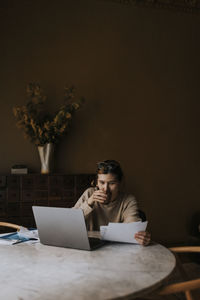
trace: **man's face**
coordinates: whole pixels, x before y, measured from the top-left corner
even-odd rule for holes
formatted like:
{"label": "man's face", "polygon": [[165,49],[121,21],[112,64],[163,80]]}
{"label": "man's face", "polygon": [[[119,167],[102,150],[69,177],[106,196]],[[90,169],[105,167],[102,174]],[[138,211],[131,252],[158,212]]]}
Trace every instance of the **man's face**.
{"label": "man's face", "polygon": [[115,199],[118,195],[119,191],[120,183],[116,178],[115,175],[111,174],[98,174],[97,185],[98,188],[107,194],[108,198],[108,202],[115,200]]}

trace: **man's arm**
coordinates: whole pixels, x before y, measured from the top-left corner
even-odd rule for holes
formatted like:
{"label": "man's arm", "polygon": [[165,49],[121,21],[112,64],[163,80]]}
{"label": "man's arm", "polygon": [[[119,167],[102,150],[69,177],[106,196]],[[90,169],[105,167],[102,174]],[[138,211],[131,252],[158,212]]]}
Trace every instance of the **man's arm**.
{"label": "man's arm", "polygon": [[81,208],[83,211],[85,217],[87,217],[93,210],[93,209],[92,205],[89,205],[88,200],[92,195],[94,191],[94,188],[88,188],[82,195],[79,199],[74,206],[74,208]]}
{"label": "man's arm", "polygon": [[125,196],[123,208],[122,215],[122,222],[125,223],[129,223],[134,222],[141,221],[141,220],[138,213],[138,207],[137,202],[134,196],[132,195],[127,195],[129,196]]}
{"label": "man's arm", "polygon": [[[138,206],[136,200],[134,196],[130,195],[131,196],[128,196],[125,202],[123,214],[123,223],[127,223],[141,221],[141,220],[138,213]],[[140,245],[147,245],[149,244],[151,240],[151,236],[149,232],[145,231],[141,231],[137,233],[136,233],[134,237]]]}

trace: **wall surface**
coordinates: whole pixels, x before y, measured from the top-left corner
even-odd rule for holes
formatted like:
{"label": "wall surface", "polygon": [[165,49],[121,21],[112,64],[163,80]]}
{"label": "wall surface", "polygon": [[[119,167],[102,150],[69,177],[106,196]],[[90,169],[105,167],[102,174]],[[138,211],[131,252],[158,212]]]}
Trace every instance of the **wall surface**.
{"label": "wall surface", "polygon": [[79,96],[83,95],[88,101],[76,115],[69,133],[56,147],[54,172],[77,173],[95,172],[96,162],[106,159],[115,159],[120,161],[125,173],[127,190],[135,194],[142,209],[146,212],[149,222],[149,229],[154,240],[165,242],[184,241],[191,232],[195,216],[200,210],[199,170],[200,166],[199,112],[200,106],[199,76],[200,64],[200,15],[196,15],[123,5],[104,1],[84,0],[69,1],[9,0],[0,0],[0,28],[1,38],[0,57],[1,61],[0,76],[0,135],[1,139],[0,154],[0,173],[9,173],[12,165],[18,163],[27,164],[31,172],[40,172],[40,164],[36,146],[23,138],[22,132],[16,128],[12,110],[12,106],[24,104],[26,99],[25,91],[27,83],[31,81],[39,81],[47,95],[49,105],[56,109],[63,102],[64,84],[75,85]]}

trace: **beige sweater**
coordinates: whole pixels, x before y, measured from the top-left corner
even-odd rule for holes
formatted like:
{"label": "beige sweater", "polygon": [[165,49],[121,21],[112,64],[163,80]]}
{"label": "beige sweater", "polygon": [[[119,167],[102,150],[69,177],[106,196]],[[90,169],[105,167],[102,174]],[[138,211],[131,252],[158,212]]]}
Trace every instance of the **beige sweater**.
{"label": "beige sweater", "polygon": [[100,225],[108,225],[109,222],[128,223],[142,220],[138,217],[138,208],[137,203],[133,195],[127,195],[123,193],[119,194],[119,196],[113,201],[106,205],[98,202],[94,203],[93,207],[89,206],[87,201],[90,196],[95,192],[95,188],[88,188],[83,194],[77,202],[74,207],[76,208],[80,208],[83,210],[86,222],[87,228],[89,230],[94,230],[92,231],[100,230]]}

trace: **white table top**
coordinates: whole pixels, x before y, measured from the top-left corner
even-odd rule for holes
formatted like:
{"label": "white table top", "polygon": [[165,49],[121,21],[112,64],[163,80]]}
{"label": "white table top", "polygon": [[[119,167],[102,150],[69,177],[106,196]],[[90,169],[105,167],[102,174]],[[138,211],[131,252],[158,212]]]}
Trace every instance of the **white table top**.
{"label": "white table top", "polygon": [[5,245],[0,245],[0,291],[1,299],[16,300],[20,299],[29,300],[92,300],[132,298],[139,296],[151,291],[160,285],[165,278],[171,273],[175,266],[175,259],[173,254],[163,246],[155,244],[145,247],[138,245],[129,244],[111,243],[107,244],[102,247],[92,251],[88,251],[46,246],[39,243],[35,244],[30,244],[23,243],[11,246]]}

